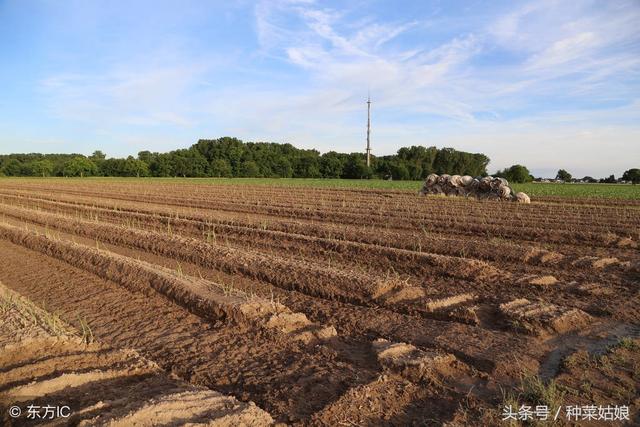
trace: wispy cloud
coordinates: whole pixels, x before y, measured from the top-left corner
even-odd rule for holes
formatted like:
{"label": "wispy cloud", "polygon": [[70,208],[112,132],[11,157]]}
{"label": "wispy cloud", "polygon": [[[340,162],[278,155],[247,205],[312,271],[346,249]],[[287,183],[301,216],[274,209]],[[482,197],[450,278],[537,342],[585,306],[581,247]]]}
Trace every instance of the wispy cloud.
{"label": "wispy cloud", "polygon": [[[358,134],[359,128],[335,117],[363,112],[362,100],[368,88],[372,91],[375,103],[374,133],[378,147],[388,150],[400,143],[455,143],[471,150],[484,151],[495,159],[496,167],[501,167],[519,152],[526,152],[530,162],[540,165],[554,154],[558,138],[549,136],[549,131],[573,139],[587,152],[607,151],[604,135],[611,136],[611,132],[599,132],[593,129],[617,129],[620,138],[628,143],[638,134],[633,119],[639,112],[633,100],[638,98],[638,85],[632,81],[639,71],[640,38],[634,24],[640,21],[640,8],[632,2],[596,6],[589,2],[542,1],[525,4],[505,13],[499,13],[486,25],[475,25],[444,38],[438,45],[426,47],[421,37],[427,24],[414,17],[404,22],[376,22],[369,19],[355,19],[351,10],[331,10],[310,2],[262,2],[256,8],[256,19],[260,24],[263,51],[307,71],[311,78],[310,85],[295,94],[269,103],[269,97],[278,98],[275,94],[268,94],[260,107],[266,112],[277,112],[297,124],[281,131],[288,136],[293,128],[300,128],[299,135],[319,122],[325,126],[311,137],[318,141],[322,133],[334,135],[342,131],[348,140]],[[622,120],[608,113],[612,101],[617,105],[630,105]],[[412,41],[391,46],[389,42],[404,35]],[[346,143],[350,148],[359,149],[360,141]],[[500,147],[490,144],[490,140],[501,140]],[[347,101],[336,104],[335,99]]]}
{"label": "wispy cloud", "polygon": [[[628,145],[612,164],[621,165],[639,151],[632,142],[640,130],[640,34],[636,28],[640,18],[640,6],[636,0],[609,2],[543,0],[507,5],[428,6],[425,2],[407,3],[400,11],[394,3],[343,3],[338,7],[314,0],[265,0],[256,2],[237,2],[221,13],[206,15],[203,4],[180,11],[181,29],[172,28],[175,10],[150,16],[144,7],[119,27],[109,28],[106,34],[117,34],[118,42],[82,66],[73,61],[91,57],[89,51],[67,53],[68,39],[63,39],[56,53],[66,59],[55,66],[44,67],[36,82],[38,100],[44,104],[47,116],[67,125],[101,130],[97,135],[141,144],[147,134],[187,145],[197,138],[233,134],[246,139],[286,141],[323,150],[362,150],[366,118],[365,99],[369,90],[373,99],[373,138],[375,154],[389,154],[406,144],[449,145],[490,155],[497,169],[517,160],[538,168],[558,157],[558,145],[578,147],[589,156],[566,156],[567,167],[607,169],[595,160],[609,156],[614,139]],[[128,41],[126,31],[132,22],[140,23]],[[73,15],[82,23],[82,12]],[[101,16],[93,9],[92,20]]]}
{"label": "wispy cloud", "polygon": [[117,63],[108,69],[86,74],[59,74],[48,77],[40,81],[40,90],[43,96],[49,99],[48,108],[51,114],[61,118],[92,123],[100,123],[104,126],[117,126],[123,124],[131,124],[147,126],[169,125],[182,126],[191,126],[195,122],[190,116],[194,111],[188,102],[196,86],[204,80],[212,65],[204,62],[188,61],[183,65],[171,63],[149,65],[125,63]]}
{"label": "wispy cloud", "polygon": [[[377,102],[388,108],[406,108],[414,112],[437,112],[457,118],[472,117],[462,109],[463,101],[443,101],[441,95],[425,92],[430,87],[440,90],[450,82],[459,78],[457,68],[479,51],[479,40],[472,33],[454,37],[447,42],[433,49],[424,49],[419,46],[412,49],[386,49],[385,45],[394,39],[418,26],[418,21],[382,23],[362,22],[360,26],[354,26],[348,11],[339,12],[326,9],[319,9],[312,3],[296,4],[287,9],[280,3],[270,8],[271,2],[264,2],[256,7],[256,16],[262,30],[261,37],[269,41],[262,46],[271,50],[277,57],[281,52],[291,64],[302,67],[311,73],[317,90],[307,91],[308,96],[315,97],[322,93],[340,91],[348,93],[348,98],[360,98],[368,89],[373,92]],[[353,110],[362,108],[359,103],[354,102],[350,105]],[[278,27],[278,21],[289,23],[287,28]],[[298,30],[292,33],[291,21]],[[285,33],[288,37],[279,37]]]}
{"label": "wispy cloud", "polygon": [[[577,96],[602,83],[613,74],[627,78],[637,71],[639,37],[634,31],[634,22],[638,22],[640,10],[631,3],[617,7],[595,9],[588,4],[566,7],[564,2],[547,1],[528,4],[494,19],[489,26],[472,28],[465,34],[454,34],[438,46],[428,49],[421,47],[420,41],[397,48],[383,49],[385,43],[417,27],[417,21],[374,24],[365,20],[361,28],[348,25],[350,15],[348,10],[339,12],[317,7],[314,3],[264,2],[256,7],[256,18],[263,30],[262,37],[270,41],[262,47],[313,74],[315,87],[330,88],[343,88],[354,93],[363,93],[364,86],[371,88],[383,107],[402,108],[410,112],[433,113],[449,119],[472,120],[476,111],[490,110],[497,117],[504,108],[511,108],[516,101],[524,109],[528,102],[538,102],[533,95],[555,92],[561,85],[565,93]],[[488,67],[481,63],[483,54],[497,51],[515,52],[512,61]],[[604,96],[603,91],[597,91],[596,96]]]}

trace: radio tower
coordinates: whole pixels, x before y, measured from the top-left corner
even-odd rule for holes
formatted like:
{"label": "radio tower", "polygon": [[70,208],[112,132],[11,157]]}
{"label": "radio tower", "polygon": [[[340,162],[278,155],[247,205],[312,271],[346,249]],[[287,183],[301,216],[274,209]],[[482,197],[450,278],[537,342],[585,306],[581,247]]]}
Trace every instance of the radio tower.
{"label": "radio tower", "polygon": [[371,151],[370,144],[370,107],[371,105],[370,96],[368,93],[367,108],[368,112],[367,121],[367,146],[366,150],[367,156],[367,167],[370,167],[370,155]]}

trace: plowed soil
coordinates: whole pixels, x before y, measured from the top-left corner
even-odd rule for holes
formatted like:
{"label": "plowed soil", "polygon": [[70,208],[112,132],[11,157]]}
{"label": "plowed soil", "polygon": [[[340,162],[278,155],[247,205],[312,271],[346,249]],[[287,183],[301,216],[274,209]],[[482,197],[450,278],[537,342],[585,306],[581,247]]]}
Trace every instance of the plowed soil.
{"label": "plowed soil", "polygon": [[[44,422],[78,425],[122,426],[139,425],[175,425],[179,424],[229,426],[261,426],[273,424],[272,418],[252,403],[243,403],[203,387],[197,387],[163,371],[155,364],[131,349],[118,349],[78,336],[76,331],[53,315],[37,307],[31,302],[0,283],[0,297],[3,301],[2,312],[4,321],[0,327],[0,360],[2,364],[0,379],[0,404],[2,425],[32,425]],[[67,407],[62,416],[54,417],[38,411],[44,419],[29,418],[27,405],[59,407]],[[10,406],[21,408],[24,412],[19,416],[10,416],[8,410]]]}
{"label": "plowed soil", "polygon": [[[498,425],[507,390],[519,391],[524,374],[567,388],[564,404],[629,405],[631,414],[637,416],[640,379],[637,369],[639,346],[627,344],[616,352],[610,347],[637,338],[640,332],[640,209],[637,204],[602,200],[534,199],[530,205],[415,195],[401,191],[225,186],[127,181],[1,180],[0,193],[0,282],[72,326],[87,325],[98,344],[85,347],[88,352],[102,355],[85,363],[65,342],[65,357],[82,367],[77,374],[109,372],[115,376],[96,380],[103,391],[122,380],[120,370],[148,369],[118,358],[130,351],[156,368],[125,375],[140,377],[130,395],[153,400],[150,407],[92,408],[79,420],[117,419],[122,425],[183,407],[186,420],[214,419],[225,398],[265,415],[255,415],[256,424],[278,422],[306,425]],[[578,364],[608,353],[623,359],[620,375],[584,368],[583,372],[599,389],[583,393],[573,377]],[[33,380],[53,378],[45,363],[35,362]],[[98,403],[75,400],[71,392],[67,397],[77,412]],[[143,385],[163,375],[175,382],[148,389]],[[21,340],[21,352],[35,351],[30,340]],[[34,387],[30,400],[44,399]],[[0,378],[12,371],[1,365]],[[632,392],[616,392],[622,385]]]}

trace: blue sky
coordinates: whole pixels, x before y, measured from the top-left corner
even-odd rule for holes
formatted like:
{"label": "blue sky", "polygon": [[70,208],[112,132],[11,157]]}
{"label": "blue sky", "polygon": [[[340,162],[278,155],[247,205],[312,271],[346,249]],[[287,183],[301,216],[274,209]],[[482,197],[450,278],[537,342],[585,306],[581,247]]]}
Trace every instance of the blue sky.
{"label": "blue sky", "polygon": [[380,1],[325,2],[308,0],[232,1],[54,1],[0,0],[0,152],[90,152],[100,148],[110,156],[134,155],[141,150],[163,151],[190,146],[200,138],[213,138],[228,135],[251,141],[289,142],[300,147],[349,152],[364,151],[367,91],[372,97],[372,142],[374,155],[392,154],[400,147],[414,144],[444,146],[487,154],[492,160],[490,171],[517,163],[525,164],[537,175],[551,176],[562,166],[577,176],[602,176],[640,166],[640,2],[636,1]]}

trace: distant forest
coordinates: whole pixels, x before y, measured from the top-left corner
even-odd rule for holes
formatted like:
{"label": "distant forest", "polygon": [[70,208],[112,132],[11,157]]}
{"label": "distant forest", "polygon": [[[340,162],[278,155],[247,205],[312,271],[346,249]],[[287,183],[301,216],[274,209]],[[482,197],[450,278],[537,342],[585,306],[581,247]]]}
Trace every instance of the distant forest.
{"label": "distant forest", "polygon": [[96,151],[89,157],[79,154],[18,154],[0,155],[0,175],[11,176],[107,176],[124,177],[128,176],[179,177],[263,177],[304,178],[342,178],[357,179],[376,178],[400,180],[421,180],[431,173],[465,174],[473,176],[486,175],[489,158],[483,154],[458,151],[452,148],[443,148],[415,146],[401,148],[395,155],[372,157],[371,167],[367,167],[365,154],[359,153],[338,153],[333,151],[322,154],[316,150],[299,149],[290,144],[255,142],[244,142],[236,138],[224,137],[211,140],[200,140],[189,148],[164,153],[141,151],[136,157],[118,158],[107,158],[102,151]]}

